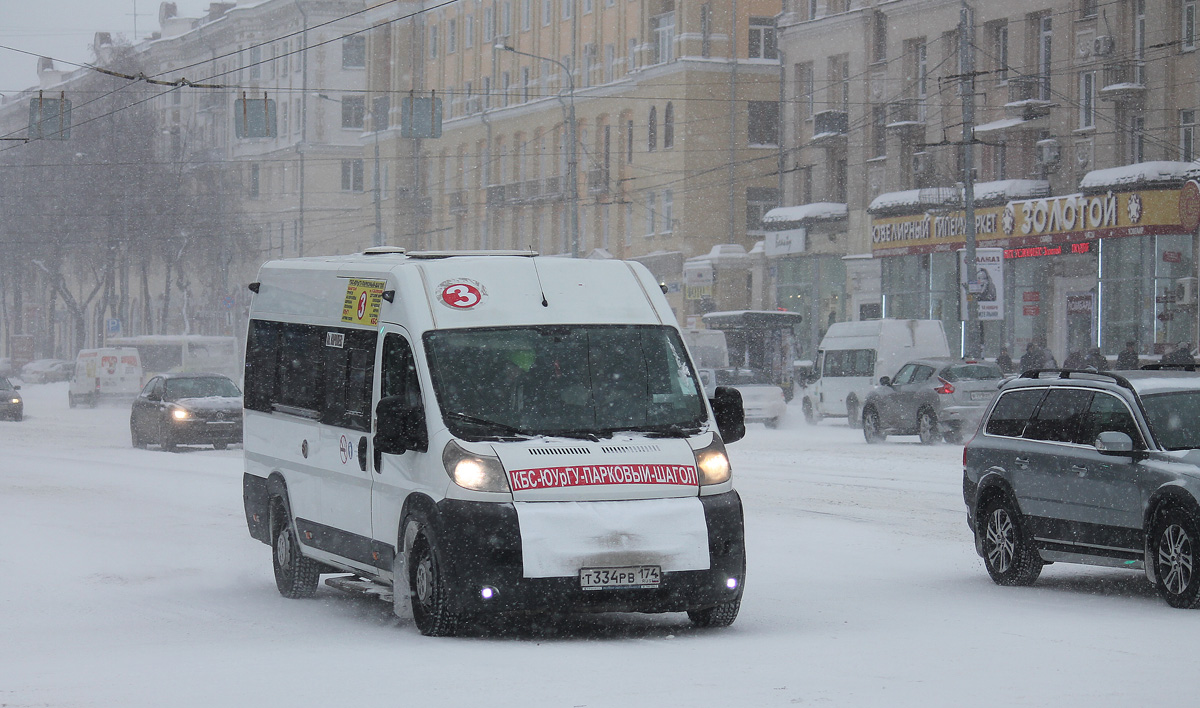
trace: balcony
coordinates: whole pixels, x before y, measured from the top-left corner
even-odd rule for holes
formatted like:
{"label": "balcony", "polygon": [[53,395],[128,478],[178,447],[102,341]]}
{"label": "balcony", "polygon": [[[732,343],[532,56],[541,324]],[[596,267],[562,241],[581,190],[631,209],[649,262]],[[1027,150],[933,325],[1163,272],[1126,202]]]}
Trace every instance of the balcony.
{"label": "balcony", "polygon": [[564,178],[557,176],[544,178],[542,194],[545,198],[553,198],[557,197],[563,193],[563,188]]}
{"label": "balcony", "polygon": [[504,206],[506,193],[506,185],[489,185],[486,189],[486,206],[490,208]]}
{"label": "balcony", "polygon": [[888,104],[886,129],[890,132],[904,134],[919,133],[923,132],[925,125],[925,105],[922,99],[911,98],[913,99],[901,99]]}
{"label": "balcony", "polygon": [[448,195],[448,210],[451,214],[460,215],[467,213],[467,195],[465,191],[461,190],[453,192]]}
{"label": "balcony", "polygon": [[848,112],[839,110],[828,110],[815,113],[813,117],[813,135],[811,145],[830,147],[845,143],[848,126]]}
{"label": "balcony", "polygon": [[1049,77],[1033,76],[1014,76],[1009,78],[1008,84],[1009,92],[1009,102],[1004,105],[1009,116],[1027,121],[1048,115],[1053,104],[1049,99],[1050,93]]}
{"label": "balcony", "polygon": [[609,193],[609,169],[600,168],[587,171],[587,187],[589,195],[603,195]]}
{"label": "balcony", "polygon": [[1103,66],[1103,81],[1098,93],[1101,99],[1121,103],[1141,100],[1146,94],[1145,61],[1125,59],[1108,62]]}

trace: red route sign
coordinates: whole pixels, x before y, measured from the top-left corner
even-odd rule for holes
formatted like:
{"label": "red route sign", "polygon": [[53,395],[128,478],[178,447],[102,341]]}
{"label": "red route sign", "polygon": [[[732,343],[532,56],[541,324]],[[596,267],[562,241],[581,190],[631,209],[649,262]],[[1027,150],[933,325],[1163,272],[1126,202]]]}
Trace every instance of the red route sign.
{"label": "red route sign", "polygon": [[540,468],[510,471],[509,476],[513,491],[519,491],[586,486],[628,484],[648,484],[697,486],[699,481],[695,466],[671,465],[636,465],[596,465]]}

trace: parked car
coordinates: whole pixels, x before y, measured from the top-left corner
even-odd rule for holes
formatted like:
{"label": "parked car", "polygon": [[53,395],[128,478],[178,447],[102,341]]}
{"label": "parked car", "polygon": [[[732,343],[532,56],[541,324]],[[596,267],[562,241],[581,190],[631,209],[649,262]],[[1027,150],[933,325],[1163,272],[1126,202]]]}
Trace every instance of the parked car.
{"label": "parked car", "polygon": [[1037,579],[1045,563],[1066,562],[1143,570],[1169,605],[1184,608],[1197,607],[1200,597],[1200,374],[1172,371],[1081,372],[1077,371],[1027,372],[1005,383],[986,413],[983,425],[964,450],[964,496],[976,548],[993,580],[1000,585],[1030,585]]}
{"label": "parked car", "polygon": [[11,420],[18,421],[23,420],[23,400],[21,395],[19,394],[20,386],[12,383],[5,377],[0,377],[0,416],[5,417]]}
{"label": "parked car", "polygon": [[225,449],[229,444],[242,442],[242,394],[234,382],[227,377],[216,374],[165,374],[154,377],[147,383],[133,403],[130,420],[131,438],[134,447],[145,447],[151,443],[158,444],[163,451],[174,450],[179,444],[210,444],[217,449]]}
{"label": "parked car", "polygon": [[867,443],[883,442],[889,434],[919,435],[922,443],[929,444],[941,439],[951,443],[961,442],[965,432],[975,430],[984,411],[1005,376],[994,363],[957,360],[950,357],[929,357],[908,362],[901,367],[894,377],[883,376],[867,396],[863,406],[863,432]]}
{"label": "parked car", "polygon": [[29,362],[22,367],[20,377],[25,383],[48,383],[69,380],[74,367],[74,362],[55,359],[41,359]]}
{"label": "parked car", "polygon": [[770,382],[770,377],[763,372],[746,368],[721,368],[719,369],[699,369],[698,374],[705,391],[706,397],[714,399],[716,386],[728,386],[736,389],[741,393],[746,422],[763,422],[769,427],[777,427],[786,410],[786,400],[783,388]]}

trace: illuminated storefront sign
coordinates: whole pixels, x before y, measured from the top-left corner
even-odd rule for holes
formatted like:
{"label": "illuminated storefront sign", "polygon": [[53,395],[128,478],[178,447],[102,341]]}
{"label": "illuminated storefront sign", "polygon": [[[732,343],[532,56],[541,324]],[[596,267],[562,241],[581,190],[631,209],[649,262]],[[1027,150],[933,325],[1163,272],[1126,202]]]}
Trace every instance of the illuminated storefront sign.
{"label": "illuminated storefront sign", "polygon": [[[1005,249],[1005,259],[1052,255],[1089,253],[1094,250],[1088,242],[1099,238],[1188,233],[1182,225],[1189,202],[1181,199],[1181,190],[1143,190],[1092,195],[1079,194],[1010,202],[1006,205],[976,209],[975,228],[978,243]],[[871,231],[873,253],[878,256],[912,254],[956,250],[965,242],[966,219],[961,211],[938,214],[931,213],[872,219]]]}

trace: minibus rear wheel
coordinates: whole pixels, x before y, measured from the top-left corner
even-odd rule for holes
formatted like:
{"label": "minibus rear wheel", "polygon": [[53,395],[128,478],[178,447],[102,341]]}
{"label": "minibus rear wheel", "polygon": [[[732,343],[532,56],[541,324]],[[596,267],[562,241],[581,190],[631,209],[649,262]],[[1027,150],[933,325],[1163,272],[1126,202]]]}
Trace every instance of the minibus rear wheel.
{"label": "minibus rear wheel", "polygon": [[320,563],[303,555],[282,502],[277,496],[272,505],[272,550],[273,568],[278,590],[282,596],[293,599],[309,598],[315,595],[322,567]]}

